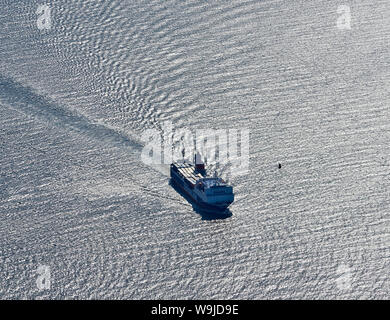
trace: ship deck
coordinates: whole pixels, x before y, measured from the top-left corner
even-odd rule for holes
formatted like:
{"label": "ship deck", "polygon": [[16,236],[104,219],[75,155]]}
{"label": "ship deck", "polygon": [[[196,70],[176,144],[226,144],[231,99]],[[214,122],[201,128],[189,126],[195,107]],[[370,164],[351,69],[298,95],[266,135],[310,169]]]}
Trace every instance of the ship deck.
{"label": "ship deck", "polygon": [[178,173],[192,184],[195,185],[197,180],[198,180],[205,177],[201,174],[195,171],[195,169],[193,165],[188,163],[175,163],[173,164],[177,169]]}

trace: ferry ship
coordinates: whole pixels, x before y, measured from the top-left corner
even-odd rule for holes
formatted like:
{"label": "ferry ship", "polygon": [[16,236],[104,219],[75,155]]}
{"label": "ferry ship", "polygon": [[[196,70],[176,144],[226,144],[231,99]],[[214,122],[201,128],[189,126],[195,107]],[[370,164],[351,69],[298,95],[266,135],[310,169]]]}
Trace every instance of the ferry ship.
{"label": "ferry ship", "polygon": [[228,185],[221,177],[208,177],[204,164],[201,160],[199,153],[197,153],[194,158],[194,165],[185,161],[179,162],[175,162],[170,165],[170,171],[171,181],[189,196],[199,207],[219,213],[223,213],[234,200],[233,186]]}

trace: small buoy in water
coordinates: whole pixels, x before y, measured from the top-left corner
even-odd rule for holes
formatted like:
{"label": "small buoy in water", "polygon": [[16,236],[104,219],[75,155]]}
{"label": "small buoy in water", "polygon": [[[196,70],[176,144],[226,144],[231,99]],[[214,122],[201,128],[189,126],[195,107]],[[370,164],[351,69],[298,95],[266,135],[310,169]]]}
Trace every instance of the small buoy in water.
{"label": "small buoy in water", "polygon": [[279,162],[278,167],[280,170],[282,166]]}

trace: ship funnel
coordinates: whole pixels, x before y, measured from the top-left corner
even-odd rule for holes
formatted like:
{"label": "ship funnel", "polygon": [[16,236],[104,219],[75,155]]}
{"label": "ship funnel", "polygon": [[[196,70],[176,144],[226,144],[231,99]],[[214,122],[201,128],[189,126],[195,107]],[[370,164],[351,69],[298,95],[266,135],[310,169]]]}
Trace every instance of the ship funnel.
{"label": "ship funnel", "polygon": [[201,158],[201,156],[198,151],[195,155],[194,160],[195,165],[195,169],[200,172],[205,171],[205,166]]}

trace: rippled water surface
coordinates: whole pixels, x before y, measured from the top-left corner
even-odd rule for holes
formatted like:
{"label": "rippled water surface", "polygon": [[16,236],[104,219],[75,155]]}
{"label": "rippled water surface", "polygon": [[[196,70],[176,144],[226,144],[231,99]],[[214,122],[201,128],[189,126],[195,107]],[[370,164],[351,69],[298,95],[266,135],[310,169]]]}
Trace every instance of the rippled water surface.
{"label": "rippled water surface", "polygon": [[[351,31],[337,28],[339,1],[306,1],[183,1],[51,0],[51,30],[40,30],[37,26],[37,9],[41,1],[0,1],[0,298],[107,299],[262,299],[293,298],[302,299],[389,298],[390,290],[390,174],[390,93],[390,1],[349,1],[352,16]],[[247,174],[229,177],[236,194],[231,217],[219,220],[200,214],[168,184],[168,176],[161,170],[148,166],[141,161],[142,135],[147,129],[160,129],[165,121],[171,121],[176,129],[250,129],[250,169]],[[50,289],[39,290],[36,283],[40,264],[50,267]],[[220,174],[228,176],[228,166]]]}

